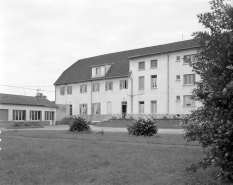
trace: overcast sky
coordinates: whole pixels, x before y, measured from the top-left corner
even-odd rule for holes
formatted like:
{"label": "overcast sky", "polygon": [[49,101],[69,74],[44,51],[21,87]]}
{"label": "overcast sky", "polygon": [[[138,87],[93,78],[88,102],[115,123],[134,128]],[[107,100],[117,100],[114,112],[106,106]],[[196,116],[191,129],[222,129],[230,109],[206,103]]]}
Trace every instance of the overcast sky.
{"label": "overcast sky", "polygon": [[[53,84],[65,69],[80,59],[108,53],[174,42],[182,40],[182,33],[184,41],[192,38],[191,34],[195,31],[204,30],[203,26],[198,23],[197,14],[210,11],[210,7],[207,0],[165,0],[161,1],[155,0],[1,0],[0,3],[0,76],[0,93],[16,94],[23,95],[35,96],[37,90],[32,90],[1,86],[2,85],[18,86],[28,88],[35,89],[39,88],[45,90],[54,91]],[[55,99],[55,92],[41,91],[47,96],[50,101]]]}

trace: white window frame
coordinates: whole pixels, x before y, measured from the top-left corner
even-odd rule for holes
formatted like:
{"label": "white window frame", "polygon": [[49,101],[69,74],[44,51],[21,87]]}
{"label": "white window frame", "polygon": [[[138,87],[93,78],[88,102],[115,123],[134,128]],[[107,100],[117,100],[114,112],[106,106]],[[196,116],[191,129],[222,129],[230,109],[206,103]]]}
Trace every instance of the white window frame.
{"label": "white window frame", "polygon": [[71,96],[72,92],[72,86],[67,86],[67,94],[70,94]]}
{"label": "white window frame", "polygon": [[41,111],[37,111],[33,110],[33,112],[31,109],[30,114],[30,120],[33,121],[41,121],[42,116],[42,112]]}
{"label": "white window frame", "polygon": [[88,113],[87,104],[80,104],[80,115],[87,115]]}
{"label": "white window frame", "polygon": [[60,87],[60,95],[65,95],[65,87]]}
{"label": "white window frame", "polygon": [[145,107],[145,102],[143,101],[139,101],[139,114],[144,114],[145,110],[144,111]]}
{"label": "white window frame", "polygon": [[100,115],[101,113],[101,103],[92,103],[93,114],[96,115]]}
{"label": "white window frame", "polygon": [[100,76],[101,74],[101,67],[97,67],[95,68],[96,76]]}
{"label": "white window frame", "polygon": [[13,120],[16,121],[26,121],[26,110],[13,110]]}
{"label": "white window frame", "polygon": [[105,82],[105,91],[113,90],[113,82],[111,81],[107,81],[109,82]]}
{"label": "white window frame", "polygon": [[145,70],[145,61],[141,61],[143,62],[139,62],[138,65],[138,70]]}
{"label": "white window frame", "polygon": [[176,56],[176,61],[179,62],[181,61],[181,57],[180,56]]}
{"label": "white window frame", "polygon": [[84,85],[80,85],[80,93],[87,93],[87,84],[82,84]]}
{"label": "white window frame", "polygon": [[145,77],[144,76],[140,76],[139,79],[139,90],[144,90],[145,86]]}
{"label": "white window frame", "polygon": [[192,95],[184,95],[183,98],[183,105],[186,106],[195,106],[195,101],[193,100],[191,100]]}
{"label": "white window frame", "polygon": [[180,75],[176,75],[176,80],[179,81],[181,80]]}
{"label": "white window frame", "polygon": [[183,76],[183,84],[186,85],[194,85],[195,83],[195,74],[186,74],[184,75]]}
{"label": "white window frame", "polygon": [[93,83],[92,86],[92,92],[99,92],[100,90],[100,83]]}
{"label": "white window frame", "polygon": [[[155,60],[151,60],[151,69],[159,67],[158,66],[158,60],[157,59]],[[156,62],[156,65],[154,66],[152,66],[153,61],[154,62]]]}
{"label": "white window frame", "polygon": [[157,113],[157,102],[158,101],[154,100],[152,101],[151,102],[151,114],[153,114]]}
{"label": "white window frame", "polygon": [[128,80],[120,80],[120,90],[124,89],[128,89]]}
{"label": "white window frame", "polygon": [[195,60],[195,54],[191,54],[189,55],[184,55],[183,58],[183,64],[189,64],[191,61],[191,63],[195,62],[196,58]]}
{"label": "white window frame", "polygon": [[54,111],[45,111],[45,121],[50,120],[54,120]]}
{"label": "white window frame", "polygon": [[[157,88],[157,75],[151,75],[151,87],[152,89]],[[156,80],[153,80],[154,79]]]}
{"label": "white window frame", "polygon": [[179,95],[176,96],[176,101],[180,101],[181,100]]}

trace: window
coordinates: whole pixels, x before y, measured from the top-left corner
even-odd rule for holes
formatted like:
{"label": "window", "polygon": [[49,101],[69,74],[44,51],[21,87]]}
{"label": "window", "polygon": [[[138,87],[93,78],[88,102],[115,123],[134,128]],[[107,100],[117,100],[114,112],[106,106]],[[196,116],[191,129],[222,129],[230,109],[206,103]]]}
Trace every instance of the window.
{"label": "window", "polygon": [[80,115],[87,115],[87,104],[80,104]]}
{"label": "window", "polygon": [[30,111],[30,120],[38,120],[36,121],[41,120],[41,111]]}
{"label": "window", "polygon": [[176,101],[180,101],[180,96],[176,96]]}
{"label": "window", "polygon": [[128,89],[128,80],[120,80],[120,90],[123,89]]}
{"label": "window", "polygon": [[109,100],[107,103],[107,114],[112,114],[112,104]]}
{"label": "window", "polygon": [[65,87],[60,87],[60,95],[64,95],[65,93]]}
{"label": "window", "polygon": [[140,76],[142,77],[139,77],[139,89],[144,89],[144,76]]}
{"label": "window", "polygon": [[70,111],[70,115],[72,115],[72,105],[71,104],[69,105]]}
{"label": "window", "polygon": [[176,56],[176,61],[179,62],[180,60],[180,56]]}
{"label": "window", "polygon": [[140,101],[139,104],[139,114],[143,114],[144,112],[144,101]]}
{"label": "window", "polygon": [[101,75],[101,67],[97,67],[99,68],[96,68],[96,75]]}
{"label": "window", "polygon": [[180,75],[176,75],[176,80],[180,80]]}
{"label": "window", "polygon": [[45,111],[45,120],[54,120],[54,112],[52,111]]}
{"label": "window", "polygon": [[195,55],[185,55],[183,59],[184,63],[185,64],[189,64],[191,62],[195,62]]}
{"label": "window", "polygon": [[151,78],[151,88],[157,88],[157,75],[152,75]]}
{"label": "window", "polygon": [[195,106],[195,101],[190,98],[193,96],[189,95],[185,95],[184,98],[184,106]]}
{"label": "window", "polygon": [[111,90],[113,90],[113,82],[106,82],[105,85],[105,89],[106,91]]}
{"label": "window", "polygon": [[193,85],[195,82],[195,74],[187,74],[189,75],[184,75],[184,85]]}
{"label": "window", "polygon": [[13,110],[13,120],[26,120],[26,110]]}
{"label": "window", "polygon": [[92,87],[92,91],[95,92],[99,92],[100,90],[99,85],[101,84],[97,83],[94,83]]}
{"label": "window", "polygon": [[100,115],[101,111],[101,104],[99,103],[92,103],[92,110],[94,115]]}
{"label": "window", "polygon": [[84,85],[80,85],[80,93],[87,93],[87,85],[86,84]]}
{"label": "window", "polygon": [[157,113],[157,101],[151,101],[151,111],[152,115],[153,113]]}
{"label": "window", "polygon": [[139,62],[139,70],[144,70],[145,68],[145,62]]}
{"label": "window", "polygon": [[151,63],[151,68],[157,68],[157,60],[152,60]]}
{"label": "window", "polygon": [[67,94],[70,94],[71,96],[72,92],[72,86],[68,86],[67,89]]}

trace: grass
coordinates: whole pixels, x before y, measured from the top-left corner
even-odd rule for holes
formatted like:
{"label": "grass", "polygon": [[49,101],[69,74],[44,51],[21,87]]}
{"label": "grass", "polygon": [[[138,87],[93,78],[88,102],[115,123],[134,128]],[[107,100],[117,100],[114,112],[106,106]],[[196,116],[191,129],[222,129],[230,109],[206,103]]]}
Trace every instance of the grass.
{"label": "grass", "polygon": [[[158,128],[163,129],[180,129],[184,128],[180,125],[181,120],[156,120],[156,124]],[[113,120],[115,121],[109,121],[97,123],[95,126],[100,127],[116,127],[127,128],[125,127],[131,126],[133,125],[133,121],[129,120],[123,120],[117,121]]]}
{"label": "grass", "polygon": [[93,184],[98,185],[111,184],[135,184],[170,184],[174,185],[179,184],[206,184],[217,185],[224,184],[215,180],[217,171],[216,169],[201,170],[196,173],[184,171],[190,164],[203,158],[202,148],[196,143],[187,143],[181,135],[158,135],[154,137],[140,137],[130,136],[125,133],[106,133],[100,136],[95,133],[87,134],[77,134],[66,131],[22,131],[1,132],[1,149],[0,174],[1,184],[61,184]]}

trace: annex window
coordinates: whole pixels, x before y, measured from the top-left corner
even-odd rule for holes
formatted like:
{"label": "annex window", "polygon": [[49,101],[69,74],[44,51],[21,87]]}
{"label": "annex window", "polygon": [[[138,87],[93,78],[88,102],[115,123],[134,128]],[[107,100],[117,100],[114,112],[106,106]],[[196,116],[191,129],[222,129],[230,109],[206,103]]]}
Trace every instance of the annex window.
{"label": "annex window", "polygon": [[151,60],[151,68],[157,68],[157,60]]}
{"label": "annex window", "polygon": [[180,96],[176,96],[176,101],[180,101]]}
{"label": "annex window", "polygon": [[101,85],[98,83],[94,83],[92,87],[92,91],[95,92],[99,92],[100,90],[99,86]]}
{"label": "annex window", "polygon": [[128,80],[120,80],[120,90],[123,89],[128,89]]}
{"label": "annex window", "polygon": [[176,61],[179,62],[180,60],[180,56],[176,56]]}
{"label": "annex window", "polygon": [[183,99],[184,97],[184,106],[195,106],[195,101],[190,98],[193,96],[189,95],[184,95]]}
{"label": "annex window", "polygon": [[26,110],[13,110],[13,120],[26,120]]}
{"label": "annex window", "polygon": [[87,104],[80,104],[80,115],[87,115]]}
{"label": "annex window", "polygon": [[151,111],[152,115],[153,113],[157,113],[157,101],[151,101]]}
{"label": "annex window", "polygon": [[139,62],[139,70],[144,70],[145,68],[145,62]]}
{"label": "annex window", "polygon": [[152,75],[151,78],[151,88],[157,88],[157,75]]}
{"label": "annex window", "polygon": [[176,75],[176,80],[180,80],[180,75]]}
{"label": "annex window", "polygon": [[139,104],[139,114],[144,114],[144,101],[140,101]]}
{"label": "annex window", "polygon": [[30,111],[30,120],[34,120],[38,121],[41,120],[41,111]]}
{"label": "annex window", "polygon": [[67,89],[67,94],[70,94],[71,96],[72,92],[72,86],[68,86]]}
{"label": "annex window", "polygon": [[87,85],[86,84],[84,85],[80,85],[80,93],[87,93]]}
{"label": "annex window", "polygon": [[94,115],[100,115],[101,111],[101,104],[99,103],[92,103],[92,110]]}
{"label": "annex window", "polygon": [[139,77],[139,89],[144,89],[144,76],[140,76],[142,77]]}
{"label": "annex window", "polygon": [[113,90],[113,82],[112,81],[110,82],[105,82],[105,89],[106,91]]}
{"label": "annex window", "polygon": [[185,55],[183,59],[184,63],[185,64],[189,64],[191,61],[191,63],[195,62],[195,55]]}
{"label": "annex window", "polygon": [[195,74],[186,74],[188,75],[184,75],[184,85],[193,85],[195,82]]}
{"label": "annex window", "polygon": [[45,111],[45,120],[54,120],[54,112],[52,111]]}
{"label": "annex window", "polygon": [[60,95],[65,95],[65,87],[60,87]]}
{"label": "annex window", "polygon": [[101,67],[97,67],[96,69],[95,67],[96,75],[101,75]]}
{"label": "annex window", "polygon": [[70,103],[69,107],[70,111],[70,115],[74,115],[72,113],[72,105]]}

